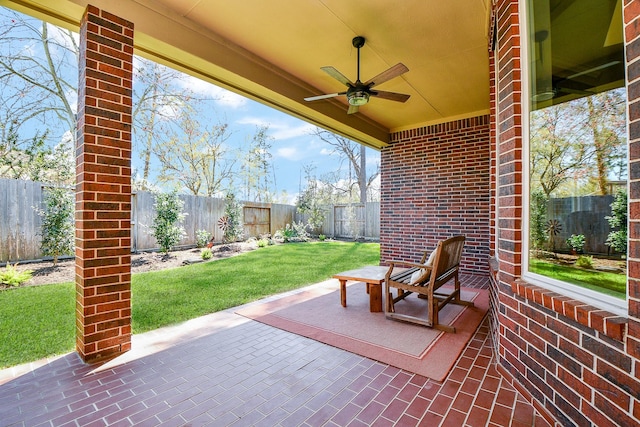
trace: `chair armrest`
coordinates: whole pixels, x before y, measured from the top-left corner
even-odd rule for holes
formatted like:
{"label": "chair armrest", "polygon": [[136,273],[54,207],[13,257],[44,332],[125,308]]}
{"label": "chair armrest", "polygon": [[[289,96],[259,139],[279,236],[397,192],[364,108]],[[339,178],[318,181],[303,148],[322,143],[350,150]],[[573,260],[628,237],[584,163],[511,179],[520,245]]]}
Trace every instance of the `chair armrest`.
{"label": "chair armrest", "polygon": [[[400,267],[412,269],[428,270],[431,271],[433,266],[429,266],[422,264],[413,262],[403,261],[391,261],[389,264],[389,268],[385,276],[385,282],[388,283],[391,278],[393,271],[395,267]],[[405,271],[401,273],[406,273],[406,271]]]}

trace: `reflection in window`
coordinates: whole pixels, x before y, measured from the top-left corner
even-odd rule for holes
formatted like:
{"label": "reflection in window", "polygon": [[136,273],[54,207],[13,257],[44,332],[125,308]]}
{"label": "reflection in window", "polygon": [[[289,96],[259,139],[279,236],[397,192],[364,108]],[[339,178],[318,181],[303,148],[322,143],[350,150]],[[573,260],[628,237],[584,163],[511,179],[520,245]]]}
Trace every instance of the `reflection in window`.
{"label": "reflection in window", "polygon": [[626,198],[627,180],[626,91],[624,87],[624,60],[622,38],[622,16],[620,0],[529,0],[530,109],[529,126],[529,192],[530,196],[529,219],[529,271],[561,281],[621,298],[626,296]]}

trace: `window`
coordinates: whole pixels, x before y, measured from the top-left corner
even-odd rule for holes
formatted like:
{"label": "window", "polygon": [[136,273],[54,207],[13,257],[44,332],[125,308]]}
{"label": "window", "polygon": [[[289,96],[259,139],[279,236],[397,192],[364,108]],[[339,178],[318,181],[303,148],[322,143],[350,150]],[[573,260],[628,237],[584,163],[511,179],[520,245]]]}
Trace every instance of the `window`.
{"label": "window", "polygon": [[626,99],[621,0],[527,0],[528,11],[527,32],[529,74],[528,179],[528,243],[529,253],[525,277],[596,306],[616,312],[626,311],[626,261],[627,163]]}

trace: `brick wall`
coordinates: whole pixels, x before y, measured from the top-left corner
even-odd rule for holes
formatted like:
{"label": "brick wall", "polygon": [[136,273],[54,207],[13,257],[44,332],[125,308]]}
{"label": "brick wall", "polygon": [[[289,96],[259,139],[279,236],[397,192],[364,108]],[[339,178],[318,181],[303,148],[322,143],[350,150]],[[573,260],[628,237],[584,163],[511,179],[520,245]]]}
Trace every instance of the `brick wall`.
{"label": "brick wall", "polygon": [[629,319],[623,318],[521,280],[523,249],[522,245],[523,183],[522,169],[523,159],[521,75],[519,12],[517,0],[497,0],[495,5],[497,48],[490,56],[496,79],[492,84],[492,97],[496,120],[496,145],[492,157],[498,158],[497,182],[497,229],[491,231],[497,242],[497,259],[491,261],[492,292],[496,297],[492,314],[499,320],[491,325],[496,329],[499,368],[541,411],[549,413],[563,425],[591,425],[606,426],[637,425],[640,420],[640,378],[638,304],[640,293],[637,280],[640,276],[637,262],[640,257],[640,247],[637,243],[639,228],[634,226],[640,219],[640,211],[633,206],[638,200],[638,173],[634,171],[634,163],[640,159],[640,151],[636,147],[640,132],[634,131],[639,115],[637,100],[640,94],[635,88],[640,69],[636,64],[639,51],[637,47],[639,1],[625,1],[624,17],[627,48],[630,125],[630,174],[631,178],[630,209]]}
{"label": "brick wall", "polygon": [[459,233],[466,236],[461,268],[467,272],[487,274],[489,227],[489,116],[481,116],[391,134],[391,145],[381,151],[381,204],[380,209],[381,263],[393,260],[418,261],[423,251],[434,249],[438,241]]}
{"label": "brick wall", "polygon": [[95,362],[110,358],[130,349],[131,343],[130,234],[131,204],[131,133],[133,34],[133,24],[89,5],[81,21],[80,42],[78,128],[78,140],[76,150],[76,303],[77,351],[86,362]]}
{"label": "brick wall", "polygon": [[[640,380],[640,1],[625,0],[624,5],[623,21],[626,48],[627,74],[628,119],[629,135],[629,219],[628,236],[629,240],[628,263],[629,276],[627,285],[628,289],[629,311],[628,333],[626,345],[628,353],[635,358],[635,378]],[[635,416],[640,419],[640,403],[636,400],[634,410]],[[640,395],[640,386],[634,390]]]}

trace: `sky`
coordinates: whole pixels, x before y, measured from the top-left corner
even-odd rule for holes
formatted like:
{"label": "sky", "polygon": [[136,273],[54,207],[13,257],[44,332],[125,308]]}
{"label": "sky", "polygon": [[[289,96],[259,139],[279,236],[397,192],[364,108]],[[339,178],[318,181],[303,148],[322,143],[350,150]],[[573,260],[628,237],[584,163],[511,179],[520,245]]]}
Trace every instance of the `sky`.
{"label": "sky", "polygon": [[[214,121],[228,124],[231,130],[231,136],[227,142],[231,147],[247,146],[259,126],[268,126],[268,135],[270,139],[275,186],[274,193],[278,195],[287,192],[287,202],[294,203],[301,187],[305,181],[305,167],[311,165],[315,176],[319,177],[337,170],[340,164],[340,159],[331,146],[313,135],[314,126],[289,115],[191,76],[186,76],[181,83],[185,88],[212,100],[213,105],[208,109],[203,121]],[[379,162],[379,151],[367,148],[367,170],[375,170]],[[41,55],[41,49],[35,44],[29,44],[25,41],[23,46],[19,45],[12,47],[30,55]],[[0,27],[9,25],[12,16],[7,9],[0,7]],[[55,26],[49,25],[49,36],[62,43],[69,44]],[[70,104],[77,108],[77,98],[74,92],[67,97]],[[6,54],[9,48],[7,43],[0,43],[0,55]],[[140,169],[141,160],[134,157],[132,161],[134,169]],[[40,27],[39,21],[29,19],[34,27]],[[69,80],[77,79],[76,75],[70,75]],[[77,69],[72,71],[77,74]]]}
{"label": "sky", "polygon": [[[207,94],[215,100],[217,115],[226,119],[233,131],[232,142],[236,144],[243,144],[254,135],[257,126],[269,126],[268,134],[272,139],[272,160],[276,176],[276,184],[278,192],[285,190],[288,195],[294,197],[298,194],[301,184],[304,185],[304,167],[311,164],[314,168],[315,175],[319,177],[327,173],[337,171],[339,158],[331,146],[312,134],[315,126],[292,116],[206,82],[189,76],[184,86],[199,94]],[[368,170],[375,169],[380,159],[380,153],[368,147],[366,151]]]}

